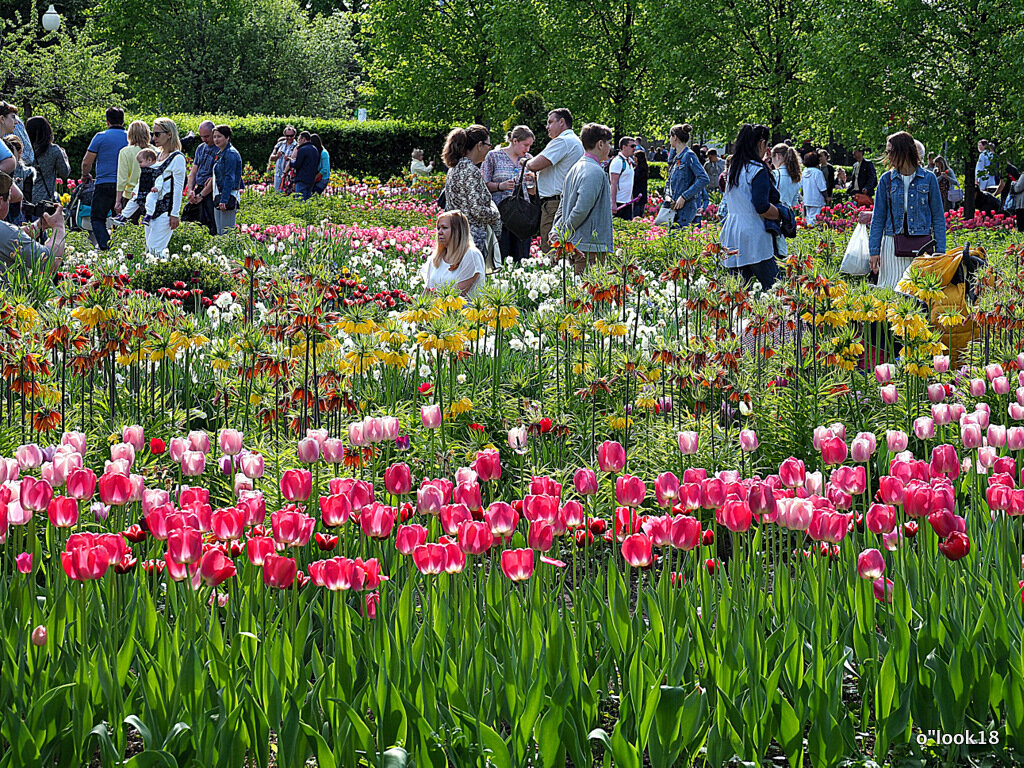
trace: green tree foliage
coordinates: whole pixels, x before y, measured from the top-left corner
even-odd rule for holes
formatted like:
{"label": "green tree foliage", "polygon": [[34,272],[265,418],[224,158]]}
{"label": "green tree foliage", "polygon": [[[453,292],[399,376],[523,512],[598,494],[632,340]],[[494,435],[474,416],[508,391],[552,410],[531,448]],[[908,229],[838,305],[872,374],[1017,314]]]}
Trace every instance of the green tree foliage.
{"label": "green tree foliage", "polygon": [[21,16],[16,16],[3,23],[0,56],[0,94],[19,107],[23,115],[40,114],[65,122],[73,121],[88,111],[109,106],[112,92],[125,78],[116,71],[117,52],[96,39],[90,26],[45,35],[40,27],[30,24],[21,24]]}
{"label": "green tree foliage", "polygon": [[121,67],[128,75],[125,91],[137,105],[162,111],[225,112],[256,114],[306,114],[336,117],[349,112],[358,81],[350,17],[341,13],[310,17],[296,0],[224,0],[213,4],[204,0],[171,0],[157,19],[152,17],[149,0],[101,0],[99,14],[109,39],[121,45]]}
{"label": "green tree foliage", "polygon": [[510,130],[517,125],[526,125],[535,133],[535,139],[532,149],[535,153],[542,149],[548,141],[546,126],[547,115],[549,108],[542,95],[536,91],[528,91],[515,97],[512,101],[512,115],[505,120],[503,126],[506,132]]}

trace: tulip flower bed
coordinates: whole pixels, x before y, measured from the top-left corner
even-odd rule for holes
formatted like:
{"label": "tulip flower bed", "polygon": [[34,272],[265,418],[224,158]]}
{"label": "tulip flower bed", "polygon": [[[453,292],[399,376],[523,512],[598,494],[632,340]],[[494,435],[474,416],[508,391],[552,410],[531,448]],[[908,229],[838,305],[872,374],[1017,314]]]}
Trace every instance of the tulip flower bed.
{"label": "tulip flower bed", "polygon": [[[146,293],[132,279],[154,257],[76,252],[58,281],[17,279],[0,301],[4,375],[0,388],[0,761],[3,765],[248,766],[719,766],[775,760],[793,765],[1018,763],[1024,748],[1024,653],[1021,642],[1024,401],[1020,246],[1002,229],[969,233],[988,253],[968,303],[946,305],[935,279],[912,274],[899,294],[836,277],[846,235],[839,227],[800,232],[776,290],[751,291],[719,268],[714,226],[668,235],[647,221],[616,224],[617,253],[582,279],[537,257],[495,275],[475,297],[424,293],[419,275],[434,213],[421,190],[389,188],[372,196],[339,194],[323,211],[347,204],[358,218],[289,224],[261,214],[209,253],[190,252],[230,278],[232,289],[210,299],[186,280]],[[423,221],[406,229],[387,218],[405,206]]]}

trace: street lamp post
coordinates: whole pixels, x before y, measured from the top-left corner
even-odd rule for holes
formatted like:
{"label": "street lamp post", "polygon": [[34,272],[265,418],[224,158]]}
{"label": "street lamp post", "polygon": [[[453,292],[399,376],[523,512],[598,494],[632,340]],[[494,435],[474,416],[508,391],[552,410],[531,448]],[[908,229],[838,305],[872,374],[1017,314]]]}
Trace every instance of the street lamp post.
{"label": "street lamp post", "polygon": [[51,3],[42,18],[42,26],[46,32],[55,32],[59,27],[62,19],[55,9],[53,4]]}

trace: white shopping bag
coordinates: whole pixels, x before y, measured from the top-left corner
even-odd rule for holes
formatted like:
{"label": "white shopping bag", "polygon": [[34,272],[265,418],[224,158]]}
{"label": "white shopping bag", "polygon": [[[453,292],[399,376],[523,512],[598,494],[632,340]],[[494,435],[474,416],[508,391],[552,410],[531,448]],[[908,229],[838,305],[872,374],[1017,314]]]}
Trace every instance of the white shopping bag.
{"label": "white shopping bag", "polygon": [[870,270],[869,239],[867,226],[858,223],[849,241],[841,264],[840,271],[845,274],[858,276],[867,275]]}

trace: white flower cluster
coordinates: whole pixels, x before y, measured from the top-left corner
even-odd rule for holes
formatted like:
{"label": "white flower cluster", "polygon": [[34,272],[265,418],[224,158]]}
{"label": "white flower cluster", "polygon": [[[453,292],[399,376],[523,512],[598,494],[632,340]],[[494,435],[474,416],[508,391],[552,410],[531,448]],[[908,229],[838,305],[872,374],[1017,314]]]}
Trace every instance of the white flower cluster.
{"label": "white flower cluster", "polygon": [[205,315],[211,326],[216,331],[222,323],[229,323],[239,319],[244,315],[244,310],[241,304],[235,301],[230,292],[223,292],[216,297],[211,305],[206,311]]}

